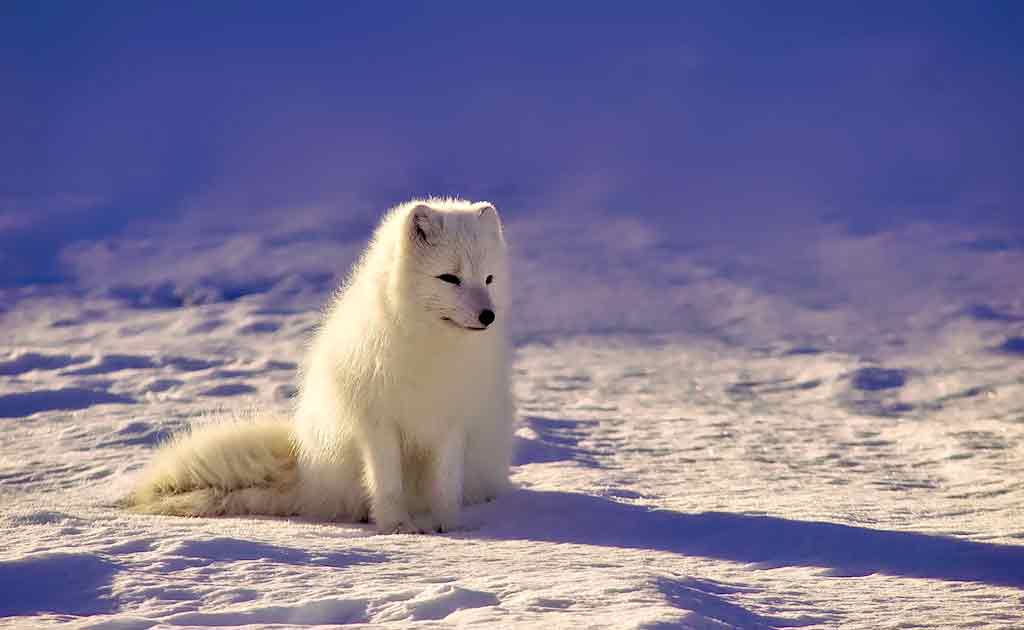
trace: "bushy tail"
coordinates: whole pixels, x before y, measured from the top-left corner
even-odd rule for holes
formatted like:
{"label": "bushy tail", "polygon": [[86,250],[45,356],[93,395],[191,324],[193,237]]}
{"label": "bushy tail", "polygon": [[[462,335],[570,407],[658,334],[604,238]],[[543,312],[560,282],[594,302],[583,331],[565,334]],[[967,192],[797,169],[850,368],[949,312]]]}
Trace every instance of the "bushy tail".
{"label": "bushy tail", "polygon": [[292,422],[277,418],[261,418],[250,420],[232,419],[198,427],[177,436],[161,447],[153,459],[141,473],[131,494],[122,501],[125,508],[142,513],[188,516],[208,516],[250,514],[285,515],[295,514],[297,507],[297,465]]}

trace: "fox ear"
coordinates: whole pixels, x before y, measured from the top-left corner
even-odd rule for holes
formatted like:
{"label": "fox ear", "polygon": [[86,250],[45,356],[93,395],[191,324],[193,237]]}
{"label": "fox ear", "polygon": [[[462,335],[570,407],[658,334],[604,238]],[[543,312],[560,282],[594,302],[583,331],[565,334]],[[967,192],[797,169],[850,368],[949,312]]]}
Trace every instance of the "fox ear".
{"label": "fox ear", "polygon": [[414,206],[409,212],[409,233],[414,241],[426,245],[433,245],[437,243],[443,230],[443,220],[439,213],[428,205],[420,203]]}
{"label": "fox ear", "polygon": [[499,236],[502,234],[502,226],[498,211],[494,205],[488,202],[481,202],[476,205],[478,211],[478,215],[482,222],[493,225]]}

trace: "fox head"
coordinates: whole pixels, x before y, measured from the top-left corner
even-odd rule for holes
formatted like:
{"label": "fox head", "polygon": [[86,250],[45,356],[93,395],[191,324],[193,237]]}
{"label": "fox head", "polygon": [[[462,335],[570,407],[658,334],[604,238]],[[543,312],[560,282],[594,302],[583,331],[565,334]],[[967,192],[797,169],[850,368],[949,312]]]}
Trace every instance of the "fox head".
{"label": "fox head", "polygon": [[409,203],[399,221],[402,231],[398,255],[402,280],[401,299],[415,303],[416,310],[439,326],[476,334],[504,325],[507,279],[506,248],[498,210],[491,203],[433,199]]}

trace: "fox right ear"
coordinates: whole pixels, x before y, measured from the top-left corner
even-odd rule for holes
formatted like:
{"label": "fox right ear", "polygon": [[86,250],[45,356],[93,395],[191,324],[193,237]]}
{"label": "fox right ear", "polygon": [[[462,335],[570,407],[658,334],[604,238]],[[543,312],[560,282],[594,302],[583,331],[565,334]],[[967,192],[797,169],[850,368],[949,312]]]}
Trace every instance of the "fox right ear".
{"label": "fox right ear", "polygon": [[438,212],[426,204],[418,204],[409,211],[409,232],[414,241],[426,245],[433,245],[437,243],[443,228],[442,218]]}

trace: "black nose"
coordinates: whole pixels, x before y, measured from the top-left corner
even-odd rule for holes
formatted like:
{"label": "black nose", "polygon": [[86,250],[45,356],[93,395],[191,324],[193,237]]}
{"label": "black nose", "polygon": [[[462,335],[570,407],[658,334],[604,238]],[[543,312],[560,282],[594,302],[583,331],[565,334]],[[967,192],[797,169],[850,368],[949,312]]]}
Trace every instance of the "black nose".
{"label": "black nose", "polygon": [[486,309],[481,311],[478,318],[481,323],[486,326],[490,325],[495,319],[495,315],[494,312],[488,309]]}

